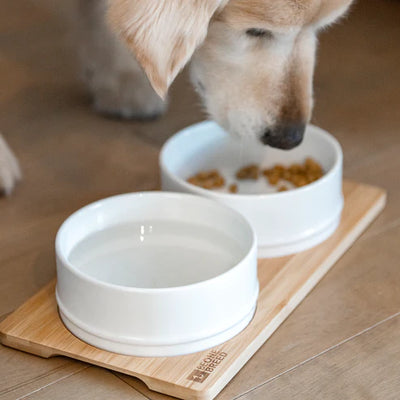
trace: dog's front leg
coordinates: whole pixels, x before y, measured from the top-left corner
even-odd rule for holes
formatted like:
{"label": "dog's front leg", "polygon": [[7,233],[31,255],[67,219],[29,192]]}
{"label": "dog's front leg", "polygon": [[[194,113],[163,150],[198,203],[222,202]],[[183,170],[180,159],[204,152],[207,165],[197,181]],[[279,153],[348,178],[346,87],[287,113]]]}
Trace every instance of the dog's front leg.
{"label": "dog's front leg", "polygon": [[77,31],[76,39],[79,49],[80,59],[82,66],[83,76],[93,97],[93,104],[96,111],[112,116],[127,118],[133,118],[144,119],[157,117],[164,112],[166,105],[153,90],[145,75],[133,56],[123,43],[110,30],[105,21],[106,0],[78,0],[77,15],[75,19]]}
{"label": "dog's front leg", "polygon": [[10,194],[16,183],[21,177],[21,173],[19,165],[17,160],[1,134],[0,135],[0,192],[6,194]]}

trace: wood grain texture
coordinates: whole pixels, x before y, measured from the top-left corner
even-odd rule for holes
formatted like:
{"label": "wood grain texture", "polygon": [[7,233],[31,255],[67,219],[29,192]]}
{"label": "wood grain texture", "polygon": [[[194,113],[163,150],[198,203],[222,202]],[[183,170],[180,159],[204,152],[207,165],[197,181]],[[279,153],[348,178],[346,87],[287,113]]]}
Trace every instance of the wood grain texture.
{"label": "wood grain texture", "polygon": [[69,400],[73,399],[86,400],[148,400],[141,394],[114,375],[106,370],[95,367],[89,367],[79,372],[73,373],[56,381],[49,385],[43,387],[39,390],[34,391],[23,396],[23,399],[36,400]]}
{"label": "wood grain texture", "polygon": [[[69,361],[58,356],[59,362],[65,361],[62,365],[36,377],[29,379],[25,376],[22,382],[0,391],[0,400],[12,400],[25,398],[29,395],[38,391],[43,388],[65,379],[73,375],[81,373],[90,367],[88,364],[75,361],[73,362],[67,362]],[[5,364],[4,369],[10,368],[10,365]],[[9,351],[14,351],[14,353],[19,353],[12,350]],[[34,358],[38,359],[40,358],[36,357]]]}
{"label": "wood grain texture", "polygon": [[[400,382],[399,376],[400,366],[400,315],[397,314],[367,329],[358,335],[348,339],[339,346],[335,346],[317,357],[307,361],[294,370],[289,371],[262,385],[250,392],[240,396],[240,400],[276,400],[287,399],[360,400],[399,400]],[[354,357],[347,357],[350,353]]]}
{"label": "wood grain texture", "polygon": [[214,398],[220,391],[306,296],[331,267],[372,221],[384,207],[386,196],[384,191],[376,187],[345,181],[343,189],[345,201],[341,224],[331,238],[315,248],[287,257],[259,260],[260,292],[256,314],[247,328],[239,335],[215,349],[227,354],[225,358],[203,382],[194,382],[188,379],[189,375],[203,359],[207,357],[208,351],[185,356],[165,358],[144,358],[124,356],[97,349],[77,339],[65,329],[58,316],[54,295],[54,281],[48,285],[0,324],[1,340],[6,345],[45,357],[56,355],[63,355],[137,377],[145,382],[150,389],[181,398],[205,400]]}

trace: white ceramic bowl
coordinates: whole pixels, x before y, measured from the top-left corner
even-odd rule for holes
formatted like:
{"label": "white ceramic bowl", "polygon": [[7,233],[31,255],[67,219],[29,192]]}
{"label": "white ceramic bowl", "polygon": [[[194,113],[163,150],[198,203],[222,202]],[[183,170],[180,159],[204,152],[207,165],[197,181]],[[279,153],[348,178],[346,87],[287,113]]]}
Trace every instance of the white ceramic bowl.
{"label": "white ceramic bowl", "polygon": [[56,297],[61,317],[67,328],[78,337],[94,346],[118,353],[141,356],[167,356],[190,353],[218,345],[234,336],[248,324],[254,314],[258,292],[256,245],[255,235],[249,223],[237,212],[212,200],[186,194],[158,192],[145,192],[115,196],[90,204],[71,215],[61,226],[56,237],[57,277]]}
{"label": "white ceramic bowl", "polygon": [[[227,205],[240,212],[252,225],[256,233],[259,247],[258,257],[274,257],[286,255],[301,251],[320,243],[331,235],[338,226],[343,205],[342,186],[342,152],[339,144],[334,137],[319,128],[311,125],[307,127],[304,139],[301,145],[290,151],[275,149],[261,144],[254,140],[245,140],[232,137],[213,122],[202,122],[189,127],[172,136],[164,145],[160,155],[160,162],[162,185],[162,190],[191,193],[211,198]],[[306,186],[285,192],[276,192],[276,188],[269,186],[266,179],[260,178],[257,182],[251,181],[240,183],[239,194],[232,194],[225,191],[206,190],[186,182],[187,178],[200,171],[216,168],[227,178],[228,184],[234,181],[234,174],[240,167],[252,163],[257,163],[264,167],[270,167],[277,163],[289,165],[295,162],[303,162],[306,157],[312,157],[322,165],[325,173],[322,178]]]}

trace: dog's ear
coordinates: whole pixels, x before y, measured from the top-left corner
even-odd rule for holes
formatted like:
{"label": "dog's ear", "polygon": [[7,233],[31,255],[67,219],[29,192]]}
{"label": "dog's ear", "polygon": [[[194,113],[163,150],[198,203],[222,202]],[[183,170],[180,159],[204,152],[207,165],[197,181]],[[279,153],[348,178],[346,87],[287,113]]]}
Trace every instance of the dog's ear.
{"label": "dog's ear", "polygon": [[148,77],[154,89],[162,98],[166,95],[168,88],[178,73],[186,64],[196,49],[206,37],[209,21],[220,5],[228,0],[108,0],[108,21],[117,34],[123,38],[135,55]]}

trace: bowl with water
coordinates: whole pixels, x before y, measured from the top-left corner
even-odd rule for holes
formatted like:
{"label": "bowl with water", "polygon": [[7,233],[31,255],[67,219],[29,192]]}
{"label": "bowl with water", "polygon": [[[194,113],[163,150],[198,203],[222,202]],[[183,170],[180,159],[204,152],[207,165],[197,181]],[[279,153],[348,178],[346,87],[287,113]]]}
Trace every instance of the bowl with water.
{"label": "bowl with water", "polygon": [[140,356],[168,356],[195,352],[217,345],[231,338],[247,326],[254,313],[258,294],[256,237],[249,223],[237,212],[212,200],[188,194],[157,192],[142,192],[115,196],[90,204],[71,215],[61,226],[56,236],[57,280],[56,297],[61,318],[68,329],[79,338],[97,347],[117,353]]}
{"label": "bowl with water", "polygon": [[[339,223],[343,206],[342,185],[342,151],[339,143],[331,134],[313,125],[307,127],[303,142],[297,147],[291,150],[282,150],[263,145],[253,138],[238,138],[229,134],[214,122],[206,121],[188,127],[175,134],[164,144],[159,158],[162,186],[162,190],[195,194],[215,200],[232,208],[240,213],[250,222],[256,233],[258,242],[258,254],[259,258],[284,256],[305,250],[322,242],[334,232]],[[239,181],[239,193],[228,193],[228,185],[218,190],[208,190],[189,183],[187,179],[198,172],[216,169],[225,177],[228,184],[235,181],[235,171],[248,164],[256,164],[263,168],[269,168],[277,164],[289,166],[294,163],[302,163],[308,158],[312,158],[320,164],[324,172],[322,177],[314,182],[292,190],[278,192],[276,186],[269,185],[267,179],[261,177],[257,180],[249,180]]]}

